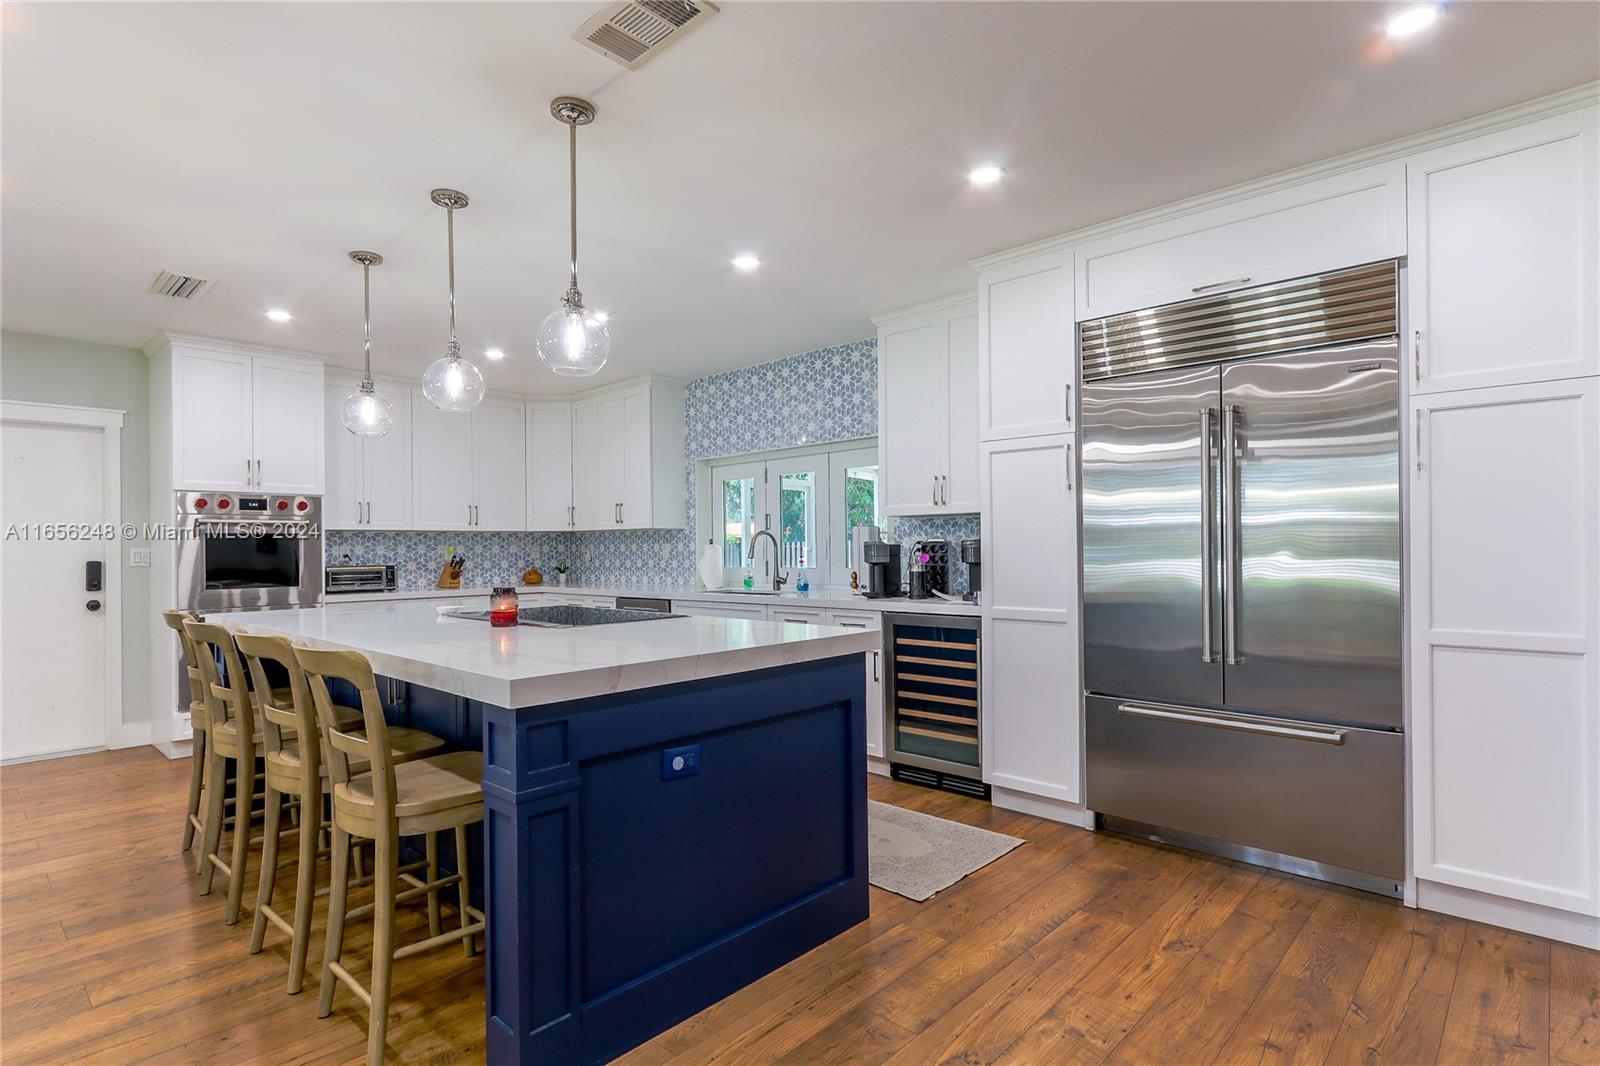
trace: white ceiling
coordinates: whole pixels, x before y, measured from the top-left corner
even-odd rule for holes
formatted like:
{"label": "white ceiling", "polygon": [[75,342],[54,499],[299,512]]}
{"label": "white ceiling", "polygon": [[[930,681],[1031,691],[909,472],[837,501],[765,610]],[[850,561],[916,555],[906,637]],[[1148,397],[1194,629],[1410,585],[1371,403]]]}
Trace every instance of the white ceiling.
{"label": "white ceiling", "polygon": [[[6,328],[137,347],[164,329],[324,353],[340,364],[360,365],[360,279],[346,251],[370,247],[388,258],[374,273],[375,361],[380,372],[416,374],[443,348],[446,316],[443,212],[427,201],[433,186],[462,188],[474,201],[457,219],[459,332],[469,354],[503,345],[510,358],[485,366],[492,388],[555,393],[595,383],[555,378],[538,364],[531,337],[565,286],[565,129],[547,115],[549,98],[572,92],[595,100],[600,120],[580,133],[581,282],[591,305],[611,312],[615,348],[602,382],[649,371],[689,377],[869,334],[869,316],[970,286],[969,258],[1445,123],[1600,77],[1600,4],[1459,2],[1429,33],[1396,49],[1378,33],[1394,3],[1297,3],[737,3],[641,71],[630,74],[568,38],[598,4],[6,4],[2,20],[3,321]],[[216,279],[213,291],[191,306],[145,293],[162,268]],[[978,160],[1000,160],[1009,172],[998,190],[966,189],[963,173]],[[766,260],[759,274],[737,275],[727,260],[747,248]],[[294,323],[274,326],[261,313],[274,305],[293,310]]]}

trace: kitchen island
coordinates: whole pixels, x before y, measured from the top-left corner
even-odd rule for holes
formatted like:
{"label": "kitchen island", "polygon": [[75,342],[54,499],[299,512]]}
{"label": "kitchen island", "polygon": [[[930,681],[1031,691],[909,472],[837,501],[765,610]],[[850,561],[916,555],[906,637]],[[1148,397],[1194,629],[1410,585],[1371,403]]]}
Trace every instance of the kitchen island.
{"label": "kitchen island", "polygon": [[864,653],[878,646],[878,634],[842,628],[720,618],[676,617],[570,628],[492,627],[485,621],[448,616],[431,604],[411,602],[230,614],[230,626],[281,634],[312,646],[358,650],[371,660],[389,718],[483,751],[487,1057],[491,1063],[586,1063],[607,1061],[867,917]]}

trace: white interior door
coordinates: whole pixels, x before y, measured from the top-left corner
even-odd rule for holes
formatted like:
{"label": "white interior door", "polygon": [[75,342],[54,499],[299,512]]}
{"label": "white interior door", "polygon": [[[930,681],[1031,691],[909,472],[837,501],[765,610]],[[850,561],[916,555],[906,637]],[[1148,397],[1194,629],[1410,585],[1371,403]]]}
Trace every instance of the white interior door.
{"label": "white interior door", "polygon": [[[0,759],[7,761],[106,747],[109,741],[107,724],[108,616],[121,605],[108,600],[114,585],[108,571],[118,565],[117,540],[72,535],[113,520],[105,471],[106,434],[101,428],[7,420],[0,429],[0,448],[3,452],[3,586],[0,614]],[[101,562],[105,590],[85,592],[86,563]]]}

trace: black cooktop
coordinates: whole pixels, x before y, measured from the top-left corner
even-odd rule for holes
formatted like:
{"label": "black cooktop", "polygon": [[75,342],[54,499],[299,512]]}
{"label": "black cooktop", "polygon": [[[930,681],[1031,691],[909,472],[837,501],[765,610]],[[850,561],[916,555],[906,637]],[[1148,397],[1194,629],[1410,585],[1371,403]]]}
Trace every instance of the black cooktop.
{"label": "black cooktop", "polygon": [[[550,605],[519,608],[518,621],[520,625],[553,628],[567,628],[664,619],[684,616],[655,611],[574,605]],[[488,610],[459,611],[454,617],[482,620],[488,620],[491,614]]]}

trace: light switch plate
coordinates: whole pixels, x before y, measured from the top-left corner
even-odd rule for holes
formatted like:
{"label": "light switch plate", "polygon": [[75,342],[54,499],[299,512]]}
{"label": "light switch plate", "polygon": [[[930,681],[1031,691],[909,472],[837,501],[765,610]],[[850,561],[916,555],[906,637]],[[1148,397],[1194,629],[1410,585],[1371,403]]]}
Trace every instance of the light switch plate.
{"label": "light switch plate", "polygon": [[147,567],[151,566],[151,549],[130,549],[129,556],[129,565],[132,567]]}

